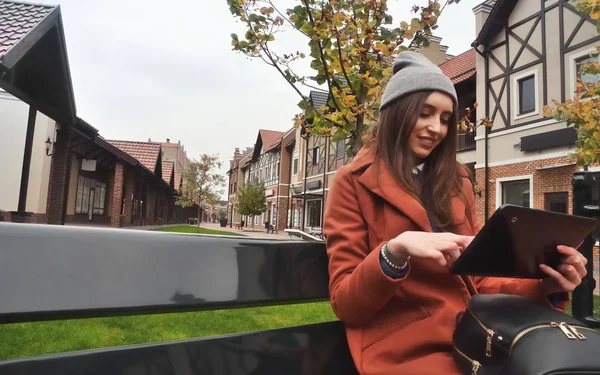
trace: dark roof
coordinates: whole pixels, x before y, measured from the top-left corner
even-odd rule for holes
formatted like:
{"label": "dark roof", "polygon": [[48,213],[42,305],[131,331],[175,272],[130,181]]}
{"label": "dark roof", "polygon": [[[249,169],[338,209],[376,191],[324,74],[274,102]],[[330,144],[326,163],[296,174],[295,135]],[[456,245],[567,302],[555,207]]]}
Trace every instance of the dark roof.
{"label": "dark roof", "polygon": [[28,33],[45,17],[56,7],[54,6],[38,5],[14,2],[12,1],[0,1],[0,57],[4,54]]}
{"label": "dark roof", "polygon": [[449,77],[454,85],[458,84],[475,75],[476,71],[476,53],[474,48],[462,53],[451,59],[446,61],[439,65],[444,74]]}
{"label": "dark roof", "polygon": [[9,93],[36,108],[42,113],[66,126],[72,126],[76,121],[76,109],[60,9],[60,6],[50,6],[21,2],[0,0],[0,86]]}
{"label": "dark roof", "polygon": [[141,164],[153,173],[155,173],[158,160],[160,153],[161,147],[160,143],[113,140],[107,140],[107,142],[137,159]]}
{"label": "dark roof", "polygon": [[485,5],[493,7],[488,17],[475,41],[471,45],[476,48],[479,45],[488,45],[496,35],[503,30],[506,21],[516,6],[518,0],[487,0],[480,5]]}
{"label": "dark roof", "polygon": [[314,91],[310,91],[310,98],[313,106],[318,109],[319,108],[323,106],[327,106],[329,96],[329,92]]}

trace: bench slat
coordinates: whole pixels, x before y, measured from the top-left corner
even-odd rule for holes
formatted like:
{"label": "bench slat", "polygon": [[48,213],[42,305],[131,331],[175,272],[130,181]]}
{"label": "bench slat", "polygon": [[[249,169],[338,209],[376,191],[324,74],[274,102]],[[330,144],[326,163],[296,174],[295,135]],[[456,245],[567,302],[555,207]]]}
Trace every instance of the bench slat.
{"label": "bench slat", "polygon": [[318,324],[229,336],[114,348],[102,350],[83,351],[0,362],[0,374],[48,374],[91,375],[95,374],[162,375],[189,375],[193,374],[212,375],[268,375],[272,374],[301,375],[357,375],[349,353],[343,327],[338,321]]}
{"label": "bench slat", "polygon": [[328,299],[327,257],[324,242],[288,241],[220,236],[206,236],[119,229],[0,223],[0,291],[0,324],[44,320],[190,311],[324,300]]}

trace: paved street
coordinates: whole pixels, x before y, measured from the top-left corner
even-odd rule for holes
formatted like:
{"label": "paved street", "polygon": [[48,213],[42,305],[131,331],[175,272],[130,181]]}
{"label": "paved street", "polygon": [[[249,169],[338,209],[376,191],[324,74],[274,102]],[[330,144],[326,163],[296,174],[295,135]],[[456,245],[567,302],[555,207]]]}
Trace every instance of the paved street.
{"label": "paved street", "polygon": [[[219,223],[210,223],[202,222],[201,227],[213,230],[221,230],[236,233],[240,233],[246,236],[257,238],[272,238],[284,240],[289,240],[291,236],[283,230],[279,230],[278,233],[266,233],[264,227],[256,225],[254,231],[252,231],[252,227],[244,228],[243,230],[235,229],[235,227],[230,228],[228,223],[226,228],[220,227]],[[290,239],[297,239],[295,236]]]}

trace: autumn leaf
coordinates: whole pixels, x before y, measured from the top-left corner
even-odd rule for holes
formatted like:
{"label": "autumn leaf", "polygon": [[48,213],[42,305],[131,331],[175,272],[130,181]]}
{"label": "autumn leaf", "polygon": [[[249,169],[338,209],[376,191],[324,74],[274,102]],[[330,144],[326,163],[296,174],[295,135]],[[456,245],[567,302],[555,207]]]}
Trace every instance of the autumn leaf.
{"label": "autumn leaf", "polygon": [[[300,97],[299,108],[301,112],[292,117],[294,126],[302,127],[305,134],[324,135],[336,134],[349,140],[353,152],[357,152],[361,145],[362,134],[379,118],[378,108],[386,83],[392,75],[392,64],[396,55],[411,43],[411,47],[420,47],[436,25],[441,13],[440,0],[423,0],[423,6],[415,6],[409,19],[394,22],[393,15],[388,13],[387,0],[340,0],[318,1],[310,0],[297,2],[292,8],[277,8],[282,3],[271,0],[226,0],[232,15],[245,29],[245,33],[231,34],[232,49],[252,59],[259,59],[272,68],[273,73],[283,78]],[[317,85],[325,89],[329,97],[328,106],[315,108],[307,93]],[[295,32],[307,40],[308,49],[304,41],[297,45],[276,42],[283,30]],[[307,59],[311,72],[304,75],[297,74],[306,68],[293,65],[299,59]],[[467,127],[471,126],[470,122],[465,122]]]}

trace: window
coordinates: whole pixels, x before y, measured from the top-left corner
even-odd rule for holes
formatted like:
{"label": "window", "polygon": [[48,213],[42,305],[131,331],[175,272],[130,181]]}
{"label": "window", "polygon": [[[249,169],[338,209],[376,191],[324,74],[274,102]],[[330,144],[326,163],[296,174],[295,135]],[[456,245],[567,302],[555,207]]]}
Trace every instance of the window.
{"label": "window", "polygon": [[538,78],[538,68],[533,69],[513,77],[512,76],[511,89],[511,94],[508,98],[512,97],[511,110],[511,116],[512,120],[517,120],[536,115],[540,113]]}
{"label": "window", "polygon": [[298,173],[298,157],[296,157],[293,161],[293,175],[297,175]]}
{"label": "window", "polygon": [[307,201],[307,207],[306,226],[313,228],[317,228],[321,226],[321,200],[319,199],[317,200],[313,200]]}
{"label": "window", "polygon": [[501,204],[510,204],[522,206],[526,207],[530,207],[530,196],[531,192],[529,179],[525,179],[521,180],[507,181],[500,182],[501,186]]}
{"label": "window", "polygon": [[106,183],[100,182],[88,177],[82,176],[80,175],[78,179],[77,194],[76,198],[75,213],[78,214],[89,214],[91,209],[93,214],[104,215],[105,211],[106,193]]}
{"label": "window", "polygon": [[562,213],[568,213],[568,192],[557,192],[553,193],[545,193],[545,210]]}
{"label": "window", "polygon": [[600,79],[599,75],[595,74],[584,73],[581,71],[583,66],[588,63],[598,62],[599,60],[598,56],[589,56],[587,54],[575,60],[576,64],[576,74],[577,78],[581,78],[583,82],[593,84],[597,83]]}
{"label": "window", "polygon": [[534,74],[529,76],[518,80],[519,100],[519,115],[527,114],[534,112],[536,107],[535,88],[535,78]]}
{"label": "window", "polygon": [[315,165],[319,163],[319,150],[316,146],[312,151],[312,159],[313,165]]}
{"label": "window", "polygon": [[336,142],[336,158],[339,159],[343,158],[345,153],[345,147],[346,145],[345,140],[341,140]]}
{"label": "window", "polygon": [[[573,74],[575,79],[572,80],[571,85],[571,93],[575,96],[577,89],[577,79],[581,79],[585,83],[594,85],[600,81],[600,75],[586,73],[585,75],[582,71],[585,64],[589,63],[600,62],[600,59],[598,55],[590,56],[590,53],[595,51],[595,48],[578,55],[571,61]],[[582,95],[584,98],[588,96],[587,94]]]}

